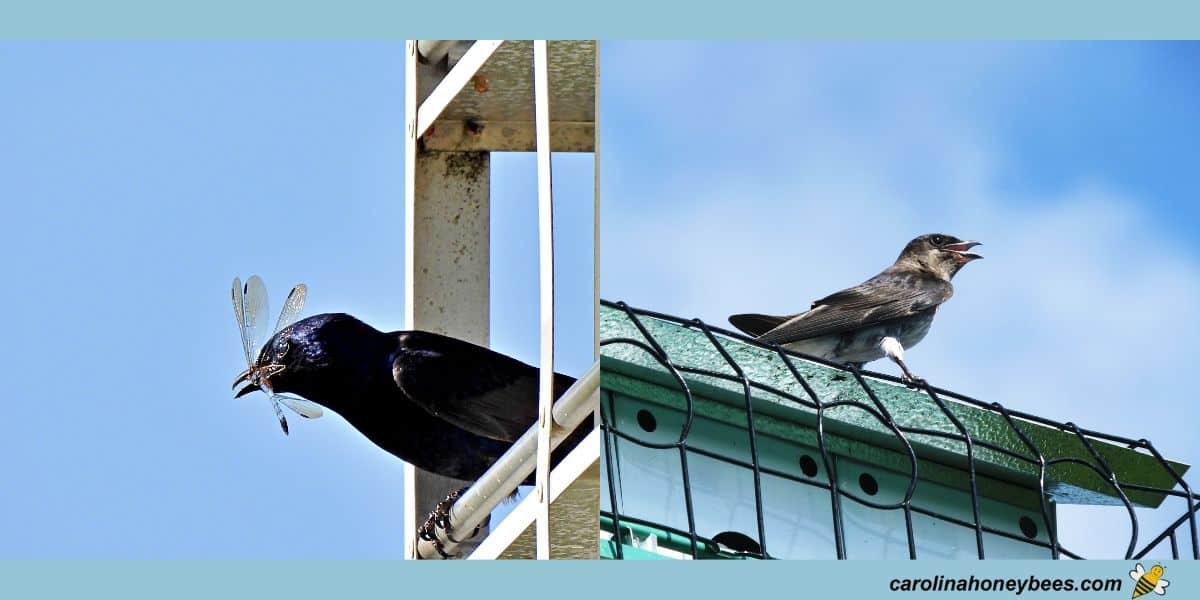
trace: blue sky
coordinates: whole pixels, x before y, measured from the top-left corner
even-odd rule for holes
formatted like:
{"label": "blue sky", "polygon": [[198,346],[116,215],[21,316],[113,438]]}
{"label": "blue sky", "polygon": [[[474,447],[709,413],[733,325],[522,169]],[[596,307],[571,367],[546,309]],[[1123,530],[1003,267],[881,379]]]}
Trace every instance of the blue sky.
{"label": "blue sky", "polygon": [[[1200,462],[1199,413],[1190,376],[1197,364],[1193,341],[1200,336],[1200,104],[1200,45],[1125,43],[612,43],[602,49],[602,80],[602,294],[605,298],[723,325],[737,312],[795,313],[827,293],[858,283],[887,266],[909,238],[935,230],[982,241],[985,260],[970,265],[955,279],[956,295],[941,311],[929,337],[906,354],[909,366],[935,383],[986,401],[1120,435],[1150,438],[1165,455],[1193,464]],[[1123,509],[1064,509],[1064,543],[1108,557],[1124,550],[1129,531]],[[1157,533],[1180,506],[1140,517],[1144,532]],[[884,360],[871,368],[896,373]]]}
{"label": "blue sky", "polygon": [[[276,311],[293,283],[307,282],[310,296],[304,314],[347,311],[386,331],[403,327],[403,42],[378,43],[13,43],[0,45],[0,193],[5,205],[0,251],[8,258],[0,303],[7,320],[0,355],[7,375],[0,453],[7,457],[0,509],[0,558],[397,558],[403,554],[401,462],[370,444],[334,414],[315,421],[290,418],[291,435],[284,438],[263,395],[234,400],[228,385],[244,366],[228,293],[233,276],[263,275]],[[537,360],[536,170],[532,155],[504,155],[493,158],[492,345],[529,363]],[[591,363],[592,156],[560,154],[555,160],[560,370],[578,375]]]}

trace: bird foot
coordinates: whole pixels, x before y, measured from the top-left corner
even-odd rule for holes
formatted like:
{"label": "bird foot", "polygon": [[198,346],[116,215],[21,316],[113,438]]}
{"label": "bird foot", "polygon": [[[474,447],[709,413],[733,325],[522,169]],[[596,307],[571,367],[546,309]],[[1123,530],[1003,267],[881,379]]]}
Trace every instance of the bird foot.
{"label": "bird foot", "polygon": [[922,389],[927,387],[927,381],[923,378],[912,375],[906,372],[901,378],[907,388],[908,387],[914,389]]}
{"label": "bird foot", "polygon": [[[451,526],[450,519],[450,509],[458,499],[468,488],[462,488],[451,493],[435,506],[417,532],[420,539],[431,542],[434,546],[436,552],[444,559],[455,558],[446,552],[442,541],[437,534],[437,528],[441,529],[448,540],[457,544],[466,540],[459,540],[452,537],[449,532]],[[471,533],[464,539],[470,539],[477,535],[483,523],[475,527]]]}

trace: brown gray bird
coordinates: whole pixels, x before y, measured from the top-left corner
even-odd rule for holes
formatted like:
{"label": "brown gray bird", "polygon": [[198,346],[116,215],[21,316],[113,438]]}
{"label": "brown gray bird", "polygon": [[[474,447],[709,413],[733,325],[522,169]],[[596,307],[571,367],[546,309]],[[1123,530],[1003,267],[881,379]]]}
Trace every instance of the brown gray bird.
{"label": "brown gray bird", "polygon": [[762,342],[779,344],[788,350],[858,366],[886,356],[900,366],[906,381],[916,384],[923,381],[911,373],[904,361],[904,350],[920,342],[928,332],[938,307],[953,295],[951,279],[966,263],[983,257],[967,251],[981,243],[943,234],[928,234],[917,237],[907,244],[893,265],[860,285],[843,290],[815,301],[807,312],[786,316],[751,314],[732,315],[728,319],[735,327]]}

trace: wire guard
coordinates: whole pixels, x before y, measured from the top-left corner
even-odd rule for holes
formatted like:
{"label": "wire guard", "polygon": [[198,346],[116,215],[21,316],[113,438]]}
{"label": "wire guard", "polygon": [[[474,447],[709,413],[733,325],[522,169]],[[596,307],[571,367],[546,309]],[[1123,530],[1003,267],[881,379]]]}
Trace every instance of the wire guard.
{"label": "wire guard", "polygon": [[[900,512],[903,516],[909,558],[918,559],[913,514],[967,528],[972,532],[977,558],[986,558],[985,534],[1047,549],[1052,558],[1084,558],[1061,544],[1054,525],[1053,509],[1054,489],[1048,486],[1048,472],[1070,471],[1100,482],[1103,496],[1127,509],[1131,534],[1122,558],[1140,559],[1167,541],[1171,558],[1180,559],[1180,537],[1190,540],[1189,558],[1200,559],[1200,544],[1197,539],[1197,499],[1177,468],[1144,439],[1135,440],[1088,430],[984,402],[922,383],[918,390],[949,426],[939,431],[888,410],[866,378],[903,384],[902,379],[791,352],[702,322],[631,307],[622,302],[601,301],[602,305],[637,329],[622,329],[616,337],[602,328],[601,350],[606,359],[619,348],[644,354],[683,399],[680,434],[665,441],[650,441],[618,427],[615,411],[623,397],[602,382],[601,423],[609,509],[602,512],[603,528],[612,533],[615,558],[624,558],[623,531],[634,525],[655,528],[682,542],[693,559],[719,555],[772,558],[769,532],[763,506],[763,474],[792,483],[828,490],[834,551],[838,559],[847,559],[844,499],[875,510]],[[896,502],[881,502],[839,486],[837,454],[829,446],[830,410],[857,411],[865,415],[861,422],[877,423],[890,448],[907,460],[907,485]],[[698,457],[749,472],[753,486],[753,506],[758,539],[734,552],[697,533],[696,501],[688,457]],[[677,451],[686,531],[621,512],[618,440],[648,449]],[[754,411],[762,406],[754,397],[754,391],[769,393],[814,415],[815,443],[828,480],[800,476],[763,463]],[[995,528],[981,520],[980,474],[981,453],[1021,465],[1038,497],[1045,540]],[[706,380],[726,381],[729,392],[739,388],[748,444],[748,460],[703,448],[689,440],[698,418],[693,382]],[[914,444],[919,440],[936,440],[964,447],[965,490],[970,499],[970,518],[955,516],[915,502],[922,461]],[[798,388],[795,394],[755,378],[723,343],[732,340],[766,350],[779,359]],[[1139,528],[1134,506],[1148,496],[1181,498],[1186,504],[1183,514],[1139,549]],[[701,368],[669,352],[646,324],[649,318],[692,332],[696,341],[685,354],[695,358],[698,344],[714,357],[707,364],[723,363],[729,370]],[[806,361],[839,371],[863,393],[848,400],[842,393],[824,400],[797,365]],[[1098,446],[1127,448],[1160,473],[1124,482]],[[946,401],[986,412],[1002,426],[999,434],[980,435],[967,425]],[[1073,455],[1037,442],[1031,430],[1049,428],[1086,449]],[[816,473],[816,465],[809,459],[806,474]],[[1020,525],[1037,531],[1034,519]],[[1162,485],[1144,484],[1151,479]],[[1010,441],[998,444],[998,436]]]}

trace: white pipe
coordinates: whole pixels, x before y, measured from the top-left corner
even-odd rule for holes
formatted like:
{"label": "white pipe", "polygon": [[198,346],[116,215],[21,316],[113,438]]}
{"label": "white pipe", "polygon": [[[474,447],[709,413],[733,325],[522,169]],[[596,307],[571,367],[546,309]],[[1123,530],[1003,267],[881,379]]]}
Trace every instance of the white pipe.
{"label": "white pipe", "polygon": [[434,64],[440,62],[446,55],[458,40],[416,40],[418,56],[418,59],[424,64]]}
{"label": "white pipe", "polygon": [[[449,530],[435,528],[435,534],[442,543],[443,552],[453,555],[458,545],[449,538],[462,539],[487,518],[495,507],[510,495],[534,470],[536,461],[538,428],[535,424],[521,436],[505,454],[458,499],[450,509]],[[598,408],[600,369],[597,361],[555,403],[553,415],[554,427],[549,446],[555,447]],[[415,552],[416,558],[431,559],[441,558],[433,542],[418,538]]]}
{"label": "white pipe", "polygon": [[533,44],[535,124],[538,184],[541,344],[536,469],[536,495],[539,506],[536,522],[536,559],[548,561],[550,553],[549,509],[550,501],[550,442],[554,397],[554,261],[552,179],[550,139],[550,119],[547,40],[535,40]]}
{"label": "white pipe", "polygon": [[[527,530],[536,518],[537,506],[532,496],[526,496],[501,522],[491,529],[487,535],[466,558],[470,560],[489,560],[498,558],[510,548],[519,536]],[[584,472],[597,463],[600,446],[599,442],[601,431],[594,428],[578,445],[553,468],[551,475],[553,484],[551,501],[556,502],[568,489],[572,483],[579,481]],[[598,398],[598,390],[592,393]]]}

